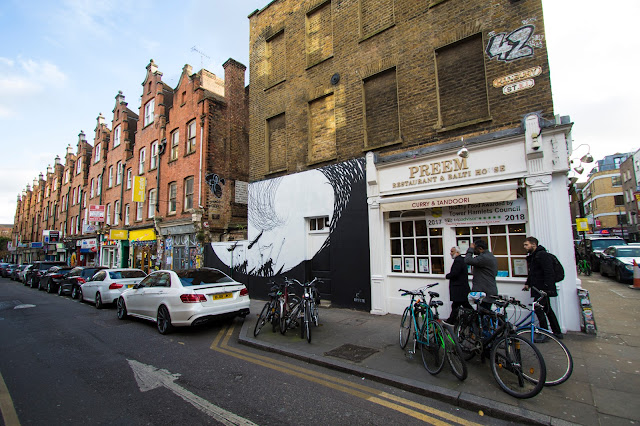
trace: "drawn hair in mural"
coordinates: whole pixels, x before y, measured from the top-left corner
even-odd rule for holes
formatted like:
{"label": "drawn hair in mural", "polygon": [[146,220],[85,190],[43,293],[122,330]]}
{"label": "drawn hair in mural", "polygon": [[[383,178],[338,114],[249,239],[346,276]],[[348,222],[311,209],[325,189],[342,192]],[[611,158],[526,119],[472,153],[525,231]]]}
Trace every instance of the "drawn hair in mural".
{"label": "drawn hair in mural", "polygon": [[286,218],[281,218],[277,215],[275,205],[275,200],[278,189],[282,181],[282,178],[276,178],[253,183],[249,190],[248,218],[251,224],[256,228],[262,231],[260,235],[265,231],[269,231],[279,227],[286,223]]}

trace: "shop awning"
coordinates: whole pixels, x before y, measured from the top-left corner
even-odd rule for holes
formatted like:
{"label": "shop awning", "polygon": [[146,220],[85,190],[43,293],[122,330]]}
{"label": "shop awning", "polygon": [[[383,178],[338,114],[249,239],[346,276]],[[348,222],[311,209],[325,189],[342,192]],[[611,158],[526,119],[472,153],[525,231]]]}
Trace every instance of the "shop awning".
{"label": "shop awning", "polygon": [[497,183],[472,185],[432,191],[424,191],[416,193],[385,197],[380,200],[380,206],[383,212],[443,207],[468,204],[477,204],[515,200],[517,197],[518,180],[511,180]]}

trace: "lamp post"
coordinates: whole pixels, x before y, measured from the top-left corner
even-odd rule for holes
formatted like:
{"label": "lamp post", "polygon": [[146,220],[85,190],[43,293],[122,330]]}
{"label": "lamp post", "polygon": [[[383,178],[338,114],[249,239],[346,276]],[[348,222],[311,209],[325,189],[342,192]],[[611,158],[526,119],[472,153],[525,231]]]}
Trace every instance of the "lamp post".
{"label": "lamp post", "polygon": [[620,225],[622,238],[625,239],[624,234],[624,223],[623,218],[624,220],[625,215],[622,214],[620,207],[618,207],[619,214],[618,216],[618,220]]}

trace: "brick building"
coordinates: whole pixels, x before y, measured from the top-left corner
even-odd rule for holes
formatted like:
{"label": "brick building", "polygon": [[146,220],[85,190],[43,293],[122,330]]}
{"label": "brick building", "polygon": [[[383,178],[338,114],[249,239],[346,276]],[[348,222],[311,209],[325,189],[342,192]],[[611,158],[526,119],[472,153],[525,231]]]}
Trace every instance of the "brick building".
{"label": "brick building", "polygon": [[[249,241],[233,264],[245,266],[250,287],[258,290],[269,277],[284,274],[306,280],[319,275],[325,282],[320,291],[335,304],[370,310],[374,313],[401,312],[406,303],[396,289],[430,281],[441,282],[452,264],[445,254],[453,244],[465,248],[474,238],[485,238],[498,257],[501,292],[520,291],[527,272],[522,240],[531,233],[559,255],[572,243],[566,180],[571,143],[569,118],[554,115],[541,2],[483,1],[305,0],[278,0],[250,14],[250,166]],[[574,329],[579,326],[574,289],[560,295],[562,325]],[[564,206],[559,220],[549,222],[547,214],[550,205]],[[224,247],[213,247],[218,260],[230,266]]]}

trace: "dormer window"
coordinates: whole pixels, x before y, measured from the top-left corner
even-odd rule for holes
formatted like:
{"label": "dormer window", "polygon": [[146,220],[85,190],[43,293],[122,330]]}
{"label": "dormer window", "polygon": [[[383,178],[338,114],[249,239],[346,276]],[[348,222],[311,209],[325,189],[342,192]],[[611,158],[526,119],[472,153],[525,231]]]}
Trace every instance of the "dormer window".
{"label": "dormer window", "polygon": [[114,148],[120,145],[121,141],[120,139],[121,131],[121,126],[119,125],[114,129],[114,133],[113,146]]}
{"label": "dormer window", "polygon": [[155,99],[153,99],[146,103],[145,105],[144,112],[144,125],[145,127],[154,122],[154,115]]}
{"label": "dormer window", "polygon": [[94,164],[99,162],[100,160],[101,145],[99,143],[95,145],[94,152]]}

